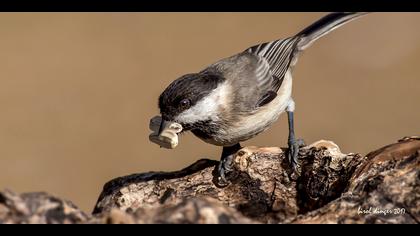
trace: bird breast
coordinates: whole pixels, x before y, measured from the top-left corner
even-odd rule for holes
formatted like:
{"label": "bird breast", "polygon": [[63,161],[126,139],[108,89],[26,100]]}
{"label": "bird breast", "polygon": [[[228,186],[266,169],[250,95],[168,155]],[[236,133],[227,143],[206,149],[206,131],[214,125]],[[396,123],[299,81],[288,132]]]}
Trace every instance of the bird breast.
{"label": "bird breast", "polygon": [[209,137],[198,137],[206,142],[214,145],[223,146],[229,146],[249,139],[268,129],[286,109],[292,100],[291,98],[292,84],[292,77],[290,72],[287,72],[281,87],[278,91],[275,99],[269,103],[259,108],[254,112],[250,114],[243,114],[233,121],[225,120],[226,122],[218,126],[218,130]]}

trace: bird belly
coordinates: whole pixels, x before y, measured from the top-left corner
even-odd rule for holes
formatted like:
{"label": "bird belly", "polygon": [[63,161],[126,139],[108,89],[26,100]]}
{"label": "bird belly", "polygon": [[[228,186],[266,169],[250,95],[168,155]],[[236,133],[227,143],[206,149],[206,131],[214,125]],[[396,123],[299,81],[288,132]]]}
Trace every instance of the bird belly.
{"label": "bird belly", "polygon": [[235,144],[252,138],[269,128],[279,117],[286,109],[291,101],[292,81],[290,70],[286,74],[282,85],[278,91],[276,98],[269,103],[261,107],[251,114],[244,115],[237,121],[225,127],[221,127],[210,137],[202,138],[205,142],[220,146],[230,146]]}

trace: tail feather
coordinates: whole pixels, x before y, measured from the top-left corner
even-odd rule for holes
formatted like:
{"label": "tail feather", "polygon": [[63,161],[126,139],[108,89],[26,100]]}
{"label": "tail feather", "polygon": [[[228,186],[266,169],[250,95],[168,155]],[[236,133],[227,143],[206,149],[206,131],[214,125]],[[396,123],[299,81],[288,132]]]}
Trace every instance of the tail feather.
{"label": "tail feather", "polygon": [[325,16],[314,23],[307,27],[296,35],[301,38],[297,46],[299,50],[303,50],[310,46],[314,42],[318,39],[344,24],[349,22],[367,13],[363,12],[358,12],[356,13],[332,13]]}

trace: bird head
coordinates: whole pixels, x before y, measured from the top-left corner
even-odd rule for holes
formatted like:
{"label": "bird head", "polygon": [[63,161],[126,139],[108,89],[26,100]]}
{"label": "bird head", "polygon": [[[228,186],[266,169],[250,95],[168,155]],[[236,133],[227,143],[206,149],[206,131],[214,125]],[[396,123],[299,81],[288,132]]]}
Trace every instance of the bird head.
{"label": "bird head", "polygon": [[180,123],[183,127],[183,131],[187,131],[193,129],[202,122],[214,119],[217,117],[221,95],[219,91],[220,90],[220,86],[225,79],[220,74],[207,72],[205,73],[196,73],[184,75],[172,82],[162,93],[159,97],[159,107],[162,118],[162,122],[161,127],[164,127],[165,122],[170,121]]}

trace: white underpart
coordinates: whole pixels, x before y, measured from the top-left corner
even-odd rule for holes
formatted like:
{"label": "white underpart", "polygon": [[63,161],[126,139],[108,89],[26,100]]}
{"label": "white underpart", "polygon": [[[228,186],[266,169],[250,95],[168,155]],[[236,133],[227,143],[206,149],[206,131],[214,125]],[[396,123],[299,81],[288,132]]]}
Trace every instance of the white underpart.
{"label": "white underpart", "polygon": [[286,111],[290,112],[294,112],[295,108],[295,103],[292,98],[291,98],[289,103],[286,109]]}
{"label": "white underpart", "polygon": [[[275,99],[269,103],[263,106],[256,112],[253,115],[245,116],[238,122],[234,126],[230,127],[222,134],[220,138],[231,144],[247,140],[264,131],[270,127],[278,118],[284,111],[294,111],[294,103],[291,97],[292,91],[292,76],[290,71],[288,71],[285,76],[282,85],[278,91]],[[226,145],[225,143],[222,145]],[[219,145],[223,144],[221,143]]]}
{"label": "white underpart", "polygon": [[180,123],[185,123],[192,124],[196,122],[201,121],[210,120],[215,121],[219,120],[219,114],[220,108],[223,104],[227,104],[228,88],[230,86],[224,86],[227,84],[220,84],[217,88],[213,90],[210,94],[200,101],[193,106],[179,114],[174,120]]}

